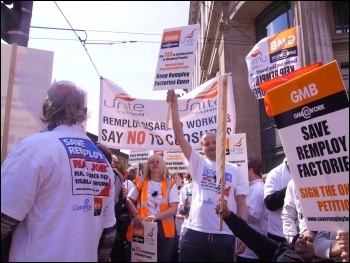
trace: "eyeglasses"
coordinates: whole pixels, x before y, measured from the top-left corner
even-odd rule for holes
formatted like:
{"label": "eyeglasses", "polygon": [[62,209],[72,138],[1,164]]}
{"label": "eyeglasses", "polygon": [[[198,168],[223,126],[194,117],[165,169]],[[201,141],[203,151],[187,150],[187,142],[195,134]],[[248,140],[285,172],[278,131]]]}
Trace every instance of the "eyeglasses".
{"label": "eyeglasses", "polygon": [[151,195],[153,197],[159,196],[158,195],[158,191],[154,191]]}

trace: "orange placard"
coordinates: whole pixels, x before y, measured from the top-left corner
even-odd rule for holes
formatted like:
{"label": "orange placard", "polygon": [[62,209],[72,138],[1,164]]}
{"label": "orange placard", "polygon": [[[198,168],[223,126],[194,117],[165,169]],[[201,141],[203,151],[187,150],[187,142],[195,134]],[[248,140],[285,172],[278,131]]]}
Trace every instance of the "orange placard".
{"label": "orange placard", "polygon": [[[313,64],[294,71],[285,75],[270,80],[262,83],[260,83],[259,87],[266,92],[293,79],[303,75],[313,70],[322,66],[322,62],[318,62]],[[271,110],[269,98],[266,95],[264,98],[264,103],[266,112],[268,116],[272,117],[273,115]]]}

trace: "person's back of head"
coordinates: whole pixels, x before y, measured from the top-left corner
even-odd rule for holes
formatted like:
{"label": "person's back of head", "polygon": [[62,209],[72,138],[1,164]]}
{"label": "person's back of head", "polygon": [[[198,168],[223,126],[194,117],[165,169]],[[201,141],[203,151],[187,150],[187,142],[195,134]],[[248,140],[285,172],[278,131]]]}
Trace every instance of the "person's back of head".
{"label": "person's back of head", "polygon": [[82,123],[87,120],[87,109],[85,106],[85,92],[73,83],[69,81],[59,81],[52,85],[47,92],[43,105],[43,114],[40,118],[44,124],[50,125],[65,124],[69,126],[78,123]]}
{"label": "person's back of head", "polygon": [[262,163],[260,159],[256,157],[249,157],[248,160],[248,170],[252,169],[253,172],[256,177],[262,177]]}
{"label": "person's back of head", "polygon": [[188,173],[187,175],[187,179],[190,184],[192,182],[192,178],[191,174]]}
{"label": "person's back of head", "polygon": [[110,165],[112,162],[112,156],[111,152],[108,147],[102,144],[97,144],[96,146],[104,155],[109,163]]}

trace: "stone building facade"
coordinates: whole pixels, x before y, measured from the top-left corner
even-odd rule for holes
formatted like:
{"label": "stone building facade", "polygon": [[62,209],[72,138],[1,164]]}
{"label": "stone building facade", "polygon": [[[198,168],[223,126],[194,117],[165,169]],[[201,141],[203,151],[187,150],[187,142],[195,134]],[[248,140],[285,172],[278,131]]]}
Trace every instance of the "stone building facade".
{"label": "stone building facade", "polygon": [[248,156],[257,156],[263,160],[263,173],[267,173],[271,169],[281,163],[285,155],[273,118],[269,118],[266,114],[262,100],[257,100],[253,94],[248,84],[248,72],[245,57],[262,38],[297,25],[301,25],[301,39],[302,67],[318,62],[327,63],[336,60],[340,68],[347,91],[349,92],[349,3],[337,1],[190,1],[189,24],[200,24],[200,28],[194,72],[193,87],[196,87],[219,74],[231,73],[233,82],[233,90],[229,91],[234,93],[236,112],[236,133],[247,133]]}

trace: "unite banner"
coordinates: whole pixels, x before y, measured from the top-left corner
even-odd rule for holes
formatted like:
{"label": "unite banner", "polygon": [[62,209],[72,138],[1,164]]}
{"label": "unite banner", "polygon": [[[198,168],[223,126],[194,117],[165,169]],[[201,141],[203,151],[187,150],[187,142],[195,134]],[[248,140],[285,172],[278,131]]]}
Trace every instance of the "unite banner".
{"label": "unite banner", "polygon": [[[134,98],[125,92],[121,87],[109,80],[105,79],[101,79],[100,96],[100,103],[98,141],[113,149],[146,150],[179,151],[181,150],[175,139],[174,134],[171,128],[165,131],[165,123],[168,104],[165,100],[155,100]],[[200,138],[206,131],[217,131],[218,78],[216,77],[202,84],[194,90],[178,99],[178,109],[180,118],[183,128],[185,137],[195,149],[200,148]],[[227,135],[235,133],[236,116],[234,99],[232,89],[232,77],[228,76],[228,84],[227,113]]]}
{"label": "unite banner", "polygon": [[248,82],[251,89],[257,99],[262,99],[266,93],[259,87],[260,84],[272,79],[282,76],[300,68],[301,68],[300,36],[300,25],[274,34],[259,41],[253,48],[246,57],[246,61],[248,69]]}

